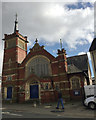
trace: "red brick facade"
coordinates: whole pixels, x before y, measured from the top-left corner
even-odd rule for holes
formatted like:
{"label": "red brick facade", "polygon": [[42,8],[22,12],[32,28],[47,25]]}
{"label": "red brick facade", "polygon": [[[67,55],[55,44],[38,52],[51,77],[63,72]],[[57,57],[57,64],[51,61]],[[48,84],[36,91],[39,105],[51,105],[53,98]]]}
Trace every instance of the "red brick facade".
{"label": "red brick facade", "polygon": [[[67,63],[66,52],[64,49],[60,50],[58,50],[58,56],[56,57],[53,56],[44,49],[44,46],[40,46],[37,41],[37,39],[35,45],[31,49],[27,56],[27,43],[28,43],[26,35],[24,38],[21,34],[20,35],[18,30],[14,33],[9,35],[5,34],[5,38],[4,39],[5,43],[4,54],[3,66],[2,79],[2,95],[3,101],[10,100],[13,102],[23,102],[32,100],[36,100],[43,103],[46,102],[53,102],[57,100],[58,99],[58,95],[57,93],[58,89],[62,91],[63,99],[64,97],[65,101],[72,99],[80,99],[82,96],[82,88],[84,84],[84,79],[85,81],[84,75],[81,74],[83,73],[73,74],[68,74],[67,71],[68,71],[67,67]],[[74,76],[79,78],[80,86],[78,89],[73,89],[72,86],[71,78],[74,77]],[[44,65],[48,65],[44,71],[43,72],[47,73],[46,76],[39,76],[37,75],[41,73],[40,69],[42,68],[43,62],[42,61],[43,60],[44,60],[46,64]],[[30,67],[35,64],[38,65],[36,68],[40,68],[39,71],[37,69],[36,74],[34,73]],[[31,94],[31,87],[37,89],[37,92],[36,94],[32,92],[33,96]],[[37,64],[35,59],[38,58],[37,60],[41,60],[41,61],[42,64],[38,64],[40,63],[38,61]],[[78,91],[80,92],[79,96],[78,96],[77,92],[75,96],[74,92]],[[12,87],[12,91],[10,91],[10,89],[8,94],[8,88],[11,87]],[[31,63],[32,59],[36,63]],[[10,97],[9,93],[12,95]],[[37,74],[37,70],[38,71],[38,74]],[[38,66],[39,66],[41,65],[41,67]],[[30,71],[31,69],[31,73]],[[37,84],[37,88],[36,87]]]}

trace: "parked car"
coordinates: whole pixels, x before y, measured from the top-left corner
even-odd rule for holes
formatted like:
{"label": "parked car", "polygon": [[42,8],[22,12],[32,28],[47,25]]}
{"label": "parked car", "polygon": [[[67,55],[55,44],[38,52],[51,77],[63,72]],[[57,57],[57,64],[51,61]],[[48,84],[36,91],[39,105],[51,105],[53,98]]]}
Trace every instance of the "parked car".
{"label": "parked car", "polygon": [[94,96],[86,98],[84,102],[85,106],[86,106],[93,110],[96,108],[96,96]]}

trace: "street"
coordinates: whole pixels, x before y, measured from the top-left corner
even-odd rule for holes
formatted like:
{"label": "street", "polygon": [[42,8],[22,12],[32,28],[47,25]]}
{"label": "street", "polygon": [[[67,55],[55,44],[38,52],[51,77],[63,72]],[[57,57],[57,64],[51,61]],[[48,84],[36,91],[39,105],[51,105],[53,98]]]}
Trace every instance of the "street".
{"label": "street", "polygon": [[2,107],[2,118],[92,118],[96,117],[95,114],[96,114],[96,110],[92,110],[88,108],[87,108],[84,106],[83,105],[81,102],[70,102],[72,103],[67,103],[66,102],[64,111],[60,109],[58,110],[54,107],[56,107],[56,103],[38,105],[34,107],[32,104],[15,104],[17,103],[13,104],[3,104]]}

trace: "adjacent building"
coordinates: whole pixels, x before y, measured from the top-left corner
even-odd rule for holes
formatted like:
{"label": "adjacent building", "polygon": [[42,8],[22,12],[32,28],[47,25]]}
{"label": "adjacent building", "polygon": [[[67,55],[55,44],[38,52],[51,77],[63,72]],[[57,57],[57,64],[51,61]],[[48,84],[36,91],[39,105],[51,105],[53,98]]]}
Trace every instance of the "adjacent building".
{"label": "adjacent building", "polygon": [[2,78],[0,74],[0,76],[0,94],[1,92],[1,84]]}
{"label": "adjacent building", "polygon": [[92,65],[94,74],[95,82],[96,85],[96,39],[95,37],[91,45],[89,50],[91,57]]}
{"label": "adjacent building", "polygon": [[35,44],[31,49],[30,47],[30,51],[27,55],[27,45],[28,41],[27,40],[27,36],[24,36],[19,33],[17,17],[16,16],[14,31],[12,34],[5,34],[4,41],[4,57],[3,61],[2,80],[2,100],[5,101],[18,102],[22,102],[37,101],[42,103],[47,102],[53,102],[57,100],[58,98],[58,90],[61,90],[63,97],[66,101],[73,99],[71,100],[78,100],[82,99],[83,91],[83,86],[86,84],[90,84],[88,68],[88,59],[87,54],[83,55],[70,57],[66,58],[66,51],[64,48],[60,49],[58,49],[58,53],[56,57],[51,54],[47,51],[45,50],[44,45],[40,46],[37,39],[35,40]]}

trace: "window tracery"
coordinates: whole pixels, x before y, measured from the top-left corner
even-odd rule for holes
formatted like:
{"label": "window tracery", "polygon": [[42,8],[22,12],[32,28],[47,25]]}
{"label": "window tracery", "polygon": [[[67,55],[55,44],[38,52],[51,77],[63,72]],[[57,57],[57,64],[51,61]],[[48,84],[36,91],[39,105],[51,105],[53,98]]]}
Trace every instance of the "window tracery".
{"label": "window tracery", "polygon": [[51,72],[50,61],[46,59],[47,58],[40,56],[38,56],[34,58],[28,63],[27,68],[27,76],[28,76],[33,73],[39,77],[41,77],[50,76]]}

